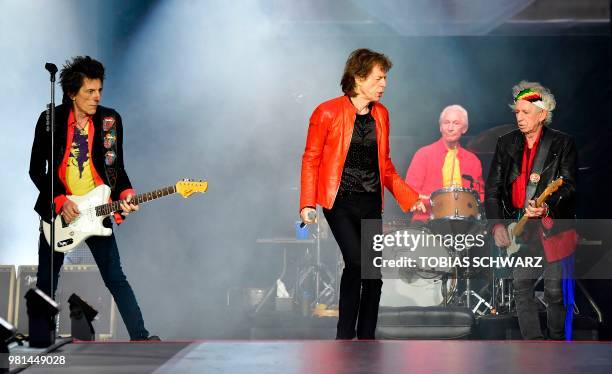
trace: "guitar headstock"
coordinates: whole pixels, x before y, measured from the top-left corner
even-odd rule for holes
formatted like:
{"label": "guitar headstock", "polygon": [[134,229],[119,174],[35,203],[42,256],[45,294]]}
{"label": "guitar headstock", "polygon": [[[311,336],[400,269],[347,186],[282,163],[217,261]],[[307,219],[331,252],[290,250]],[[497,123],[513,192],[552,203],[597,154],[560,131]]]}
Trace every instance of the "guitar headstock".
{"label": "guitar headstock", "polygon": [[195,193],[203,193],[207,191],[208,187],[208,182],[201,180],[197,181],[189,179],[184,179],[177,182],[175,186],[178,193],[185,198],[189,198],[188,197]]}

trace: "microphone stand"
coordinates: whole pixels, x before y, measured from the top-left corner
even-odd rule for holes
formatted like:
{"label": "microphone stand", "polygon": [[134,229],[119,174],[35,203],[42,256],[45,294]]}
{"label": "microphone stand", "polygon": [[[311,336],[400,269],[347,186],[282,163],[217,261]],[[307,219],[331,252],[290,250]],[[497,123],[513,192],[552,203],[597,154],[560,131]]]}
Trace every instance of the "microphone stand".
{"label": "microphone stand", "polygon": [[47,107],[46,118],[46,128],[47,132],[50,132],[50,143],[51,147],[50,164],[48,168],[50,174],[51,188],[50,207],[51,211],[50,220],[50,274],[51,280],[50,297],[55,301],[54,282],[54,263],[55,241],[55,212],[54,193],[55,173],[54,150],[55,115],[55,74],[57,73],[58,69],[56,65],[52,63],[46,63],[45,68],[50,74],[50,103]]}

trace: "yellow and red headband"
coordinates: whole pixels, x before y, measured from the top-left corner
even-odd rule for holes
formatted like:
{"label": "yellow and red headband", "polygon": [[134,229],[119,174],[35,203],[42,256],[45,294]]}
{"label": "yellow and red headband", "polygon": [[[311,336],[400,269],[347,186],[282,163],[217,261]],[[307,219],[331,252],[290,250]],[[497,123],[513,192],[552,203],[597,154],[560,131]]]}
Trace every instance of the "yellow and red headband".
{"label": "yellow and red headband", "polygon": [[542,109],[548,110],[545,105],[542,99],[542,95],[539,93],[529,88],[528,88],[519,92],[514,99],[515,104],[520,100],[524,100],[528,101]]}

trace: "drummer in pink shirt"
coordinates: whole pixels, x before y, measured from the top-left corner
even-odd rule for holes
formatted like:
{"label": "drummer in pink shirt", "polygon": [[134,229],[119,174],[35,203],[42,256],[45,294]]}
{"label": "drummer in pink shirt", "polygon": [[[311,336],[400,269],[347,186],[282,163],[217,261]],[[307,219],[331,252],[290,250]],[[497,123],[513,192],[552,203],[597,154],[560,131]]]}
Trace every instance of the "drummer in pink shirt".
{"label": "drummer in pink shirt", "polygon": [[484,199],[484,184],[482,176],[482,164],[475,154],[461,147],[460,142],[460,137],[468,131],[468,111],[459,105],[450,105],[443,109],[440,115],[439,122],[441,137],[438,141],[421,148],[416,152],[407,171],[406,180],[419,194],[424,204],[418,204],[413,207],[413,221],[428,221],[430,213],[430,206],[429,197],[434,191],[447,187],[461,187],[475,190],[479,196],[481,203]]}

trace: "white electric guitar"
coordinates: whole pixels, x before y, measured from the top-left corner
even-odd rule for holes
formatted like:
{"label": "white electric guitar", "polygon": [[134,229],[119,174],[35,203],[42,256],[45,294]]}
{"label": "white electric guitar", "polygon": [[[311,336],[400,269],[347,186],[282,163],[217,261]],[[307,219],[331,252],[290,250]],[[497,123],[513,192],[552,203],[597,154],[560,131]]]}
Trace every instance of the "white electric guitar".
{"label": "white electric guitar", "polygon": [[[108,236],[112,235],[112,229],[103,226],[102,221],[107,217],[120,210],[120,201],[108,202],[111,194],[110,188],[106,185],[100,185],[85,195],[79,196],[72,195],[66,197],[76,203],[80,214],[67,225],[60,215],[55,220],[55,251],[64,253],[72,250],[83,241],[92,236]],[[208,182],[204,181],[194,181],[185,179],[171,186],[134,196],[131,200],[139,204],[173,194],[178,193],[186,198],[197,192],[207,192]],[[43,221],[43,234],[50,245],[50,224]]]}

